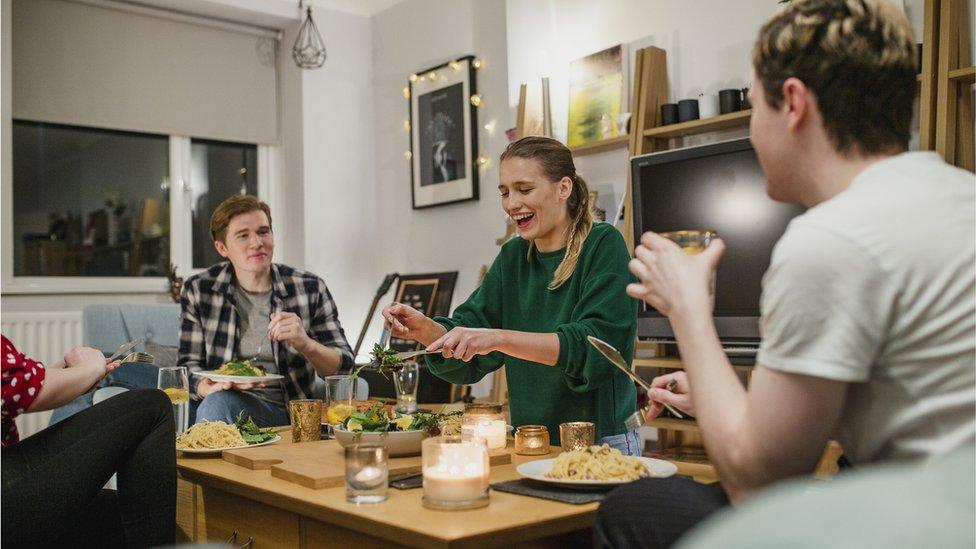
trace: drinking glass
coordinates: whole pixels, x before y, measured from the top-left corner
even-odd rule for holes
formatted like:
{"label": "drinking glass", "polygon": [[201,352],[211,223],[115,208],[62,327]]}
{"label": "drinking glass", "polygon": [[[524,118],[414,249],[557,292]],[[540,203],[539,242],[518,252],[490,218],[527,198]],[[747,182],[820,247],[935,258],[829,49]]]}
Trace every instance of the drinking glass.
{"label": "drinking glass", "polygon": [[353,503],[378,503],[386,500],[388,496],[388,460],[387,449],[384,445],[370,444],[353,444],[345,447],[345,463],[346,501]]}
{"label": "drinking glass", "polygon": [[395,407],[397,412],[410,414],[416,412],[418,408],[416,399],[419,382],[419,365],[415,362],[402,364],[402,368],[392,373],[396,394],[397,401]]}
{"label": "drinking glass", "polygon": [[667,238],[679,245],[686,254],[693,255],[703,252],[708,246],[712,240],[719,236],[715,230],[684,230],[660,233],[660,236]]}
{"label": "drinking glass", "polygon": [[353,400],[359,400],[359,396],[357,392],[358,386],[356,379],[346,375],[331,375],[324,378],[326,385],[325,401],[327,406],[343,403],[351,405]]}
{"label": "drinking glass", "polygon": [[[688,255],[695,255],[701,253],[708,247],[712,240],[718,238],[718,233],[714,230],[705,229],[703,230],[684,230],[660,233],[660,236],[670,239],[681,247],[684,253]],[[713,271],[711,281],[710,294],[714,300],[716,280],[715,274]]]}
{"label": "drinking glass", "polygon": [[189,387],[186,367],[162,367],[158,369],[157,388],[164,391],[172,403],[175,422],[176,433],[179,434],[185,431],[188,427]]}

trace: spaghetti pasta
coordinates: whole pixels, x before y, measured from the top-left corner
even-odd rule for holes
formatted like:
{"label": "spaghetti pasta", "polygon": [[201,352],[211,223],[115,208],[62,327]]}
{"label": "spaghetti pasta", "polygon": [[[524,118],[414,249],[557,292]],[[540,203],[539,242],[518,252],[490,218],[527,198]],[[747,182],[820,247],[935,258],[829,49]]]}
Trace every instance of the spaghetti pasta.
{"label": "spaghetti pasta", "polygon": [[635,457],[623,455],[620,451],[605,444],[600,446],[592,445],[587,448],[564,453],[558,456],[554,461],[551,471],[545,475],[552,479],[618,481],[630,481],[645,477],[651,476],[651,471],[642,461]]}
{"label": "spaghetti pasta", "polygon": [[246,442],[237,427],[228,424],[222,421],[211,421],[195,424],[186,431],[176,437],[176,448],[181,450],[188,449],[220,449],[224,448],[246,446]]}

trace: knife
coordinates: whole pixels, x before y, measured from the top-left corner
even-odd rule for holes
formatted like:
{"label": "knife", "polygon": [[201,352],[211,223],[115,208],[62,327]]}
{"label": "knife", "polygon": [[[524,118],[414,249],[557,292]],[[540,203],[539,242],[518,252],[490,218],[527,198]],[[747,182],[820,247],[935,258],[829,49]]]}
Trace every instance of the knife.
{"label": "knife", "polygon": [[[587,336],[587,341],[615,366],[626,374],[641,387],[646,390],[651,389],[651,385],[641,378],[629,368],[626,362],[617,350],[609,344],[593,336]],[[666,403],[662,403],[668,410],[678,418],[684,418],[683,415],[670,405]]]}
{"label": "knife", "polygon": [[137,346],[144,342],[144,338],[141,337],[121,345],[111,357],[109,357],[108,361],[111,362],[119,359],[128,353],[132,349]]}

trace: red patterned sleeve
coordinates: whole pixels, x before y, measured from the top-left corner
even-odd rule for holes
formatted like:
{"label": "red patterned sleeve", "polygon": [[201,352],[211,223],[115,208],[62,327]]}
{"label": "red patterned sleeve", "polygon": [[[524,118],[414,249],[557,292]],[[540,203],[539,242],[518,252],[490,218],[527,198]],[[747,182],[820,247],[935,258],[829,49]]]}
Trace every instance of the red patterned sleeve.
{"label": "red patterned sleeve", "polygon": [[46,372],[43,364],[27,357],[16,349],[6,336],[2,336],[2,342],[0,349],[0,358],[2,358],[2,406],[2,418],[5,423],[27,410],[39,393],[43,384]]}

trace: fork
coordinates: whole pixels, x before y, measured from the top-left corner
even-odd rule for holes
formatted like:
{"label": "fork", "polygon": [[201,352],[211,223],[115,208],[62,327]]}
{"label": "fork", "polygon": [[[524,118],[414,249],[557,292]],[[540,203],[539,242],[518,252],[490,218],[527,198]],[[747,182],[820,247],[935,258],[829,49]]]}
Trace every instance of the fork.
{"label": "fork", "polygon": [[256,352],[254,356],[244,360],[247,361],[255,361],[260,355],[263,349],[263,347],[269,336],[266,332],[265,334],[260,342]]}
{"label": "fork", "polygon": [[[649,409],[649,405],[635,412],[625,419],[625,426],[628,431],[632,431],[638,429],[646,424],[646,420],[645,416]],[[665,387],[666,390],[671,391],[677,386],[677,379],[672,378]],[[673,410],[670,405],[664,404],[669,410]]]}

